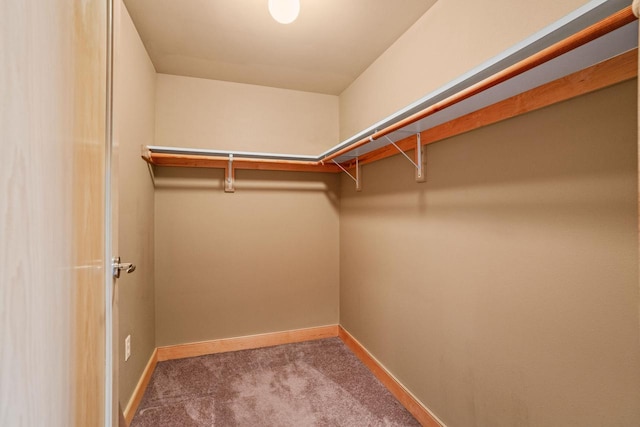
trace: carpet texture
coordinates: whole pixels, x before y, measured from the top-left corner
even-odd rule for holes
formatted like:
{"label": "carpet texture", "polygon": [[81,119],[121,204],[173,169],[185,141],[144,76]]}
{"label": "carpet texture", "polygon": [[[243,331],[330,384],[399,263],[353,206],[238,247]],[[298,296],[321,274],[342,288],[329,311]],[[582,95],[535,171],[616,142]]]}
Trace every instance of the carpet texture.
{"label": "carpet texture", "polygon": [[180,426],[297,426],[416,426],[420,425],[342,342],[338,337],[260,349],[224,353],[158,363],[131,426],[135,427]]}

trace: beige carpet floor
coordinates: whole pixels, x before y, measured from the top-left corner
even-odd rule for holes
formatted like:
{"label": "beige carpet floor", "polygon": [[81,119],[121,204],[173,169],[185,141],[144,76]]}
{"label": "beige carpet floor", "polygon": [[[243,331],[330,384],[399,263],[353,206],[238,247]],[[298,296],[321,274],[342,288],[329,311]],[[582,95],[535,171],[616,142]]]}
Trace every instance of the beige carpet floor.
{"label": "beige carpet floor", "polygon": [[224,353],[158,363],[148,387],[132,423],[132,427],[185,426],[293,426],[297,427],[316,426],[416,426],[420,425],[338,338],[320,340],[259,349]]}

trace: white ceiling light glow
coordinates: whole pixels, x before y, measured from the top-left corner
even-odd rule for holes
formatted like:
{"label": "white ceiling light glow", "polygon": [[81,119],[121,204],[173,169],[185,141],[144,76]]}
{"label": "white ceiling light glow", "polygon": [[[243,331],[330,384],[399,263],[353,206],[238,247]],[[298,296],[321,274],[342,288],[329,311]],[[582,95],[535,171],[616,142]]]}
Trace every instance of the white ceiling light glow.
{"label": "white ceiling light glow", "polygon": [[268,6],[270,13],[275,20],[280,23],[284,24],[288,24],[294,21],[298,17],[300,10],[300,0],[268,0]]}

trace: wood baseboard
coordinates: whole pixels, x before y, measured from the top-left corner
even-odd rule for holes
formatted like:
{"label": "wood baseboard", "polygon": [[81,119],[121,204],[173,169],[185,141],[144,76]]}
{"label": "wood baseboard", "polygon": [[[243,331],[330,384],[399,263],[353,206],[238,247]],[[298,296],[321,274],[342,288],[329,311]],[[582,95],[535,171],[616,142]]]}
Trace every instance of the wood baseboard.
{"label": "wood baseboard", "polygon": [[154,371],[158,361],[157,354],[157,349],[154,349],[140,379],[137,384],[132,396],[127,405],[124,412],[125,421],[127,426],[129,426],[134,416],[141,401],[148,384]]}
{"label": "wood baseboard", "polygon": [[287,331],[215,340],[198,342],[178,345],[158,347],[158,361],[170,360],[225,352],[260,348],[272,346],[327,338],[338,336],[338,325],[325,326]]}
{"label": "wood baseboard", "polygon": [[420,423],[423,427],[444,427],[443,423],[402,385],[390,372],[367,351],[365,347],[354,338],[354,337],[340,325],[338,335],[345,344],[369,369],[398,400]]}

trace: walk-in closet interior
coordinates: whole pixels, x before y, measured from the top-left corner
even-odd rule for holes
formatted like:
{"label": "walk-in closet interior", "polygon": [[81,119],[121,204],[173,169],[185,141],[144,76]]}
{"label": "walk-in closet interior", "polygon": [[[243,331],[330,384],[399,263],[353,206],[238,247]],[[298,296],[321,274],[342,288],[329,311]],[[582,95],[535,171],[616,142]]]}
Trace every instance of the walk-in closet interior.
{"label": "walk-in closet interior", "polygon": [[[248,71],[253,64],[225,64],[211,56],[226,47],[184,45],[197,31],[231,31],[228,19],[253,19],[242,5],[221,7],[223,2],[124,1],[117,9],[114,124],[120,164],[120,254],[135,261],[139,269],[119,281],[119,341],[130,335],[134,341],[130,360],[119,359],[119,393],[123,408],[129,401],[155,349],[240,337],[338,325],[382,366],[428,414],[421,422],[451,426],[568,426],[637,425],[640,419],[640,354],[638,310],[637,155],[637,23],[626,1],[465,1],[409,2],[420,11],[411,25],[349,84],[324,82],[321,76],[305,84],[287,62],[278,63],[277,45],[255,59],[257,69],[271,65],[288,78],[261,81]],[[299,23],[277,27],[276,39],[285,46],[289,37],[305,37],[305,15],[346,13],[348,8],[391,7],[391,2],[329,2],[325,5],[302,1]],[[316,62],[357,51],[313,52]],[[251,34],[224,33],[229,39],[260,37],[260,25]],[[332,32],[330,22],[311,31]],[[380,25],[369,25],[366,32],[375,33]],[[219,10],[238,15],[216,17]]]}
{"label": "walk-in closet interior", "polygon": [[[629,0],[300,0],[297,20],[286,25],[275,21],[268,11],[273,0],[113,0],[112,110],[114,236],[121,259],[136,265],[115,280],[112,323],[113,425],[166,425],[187,419],[195,425],[413,425],[451,427],[640,426],[640,321],[638,179],[638,5]],[[222,408],[222,398],[250,393],[224,377],[225,390],[215,392],[200,383],[193,366],[255,366],[267,364],[265,353],[319,375],[312,384],[337,385],[337,390],[296,396],[293,384],[309,384],[286,368],[264,387],[286,378],[290,386],[276,404],[255,403]],[[317,415],[271,417],[288,398],[295,409],[325,402],[328,394],[343,405],[328,418]],[[215,413],[180,400],[188,383],[197,383]],[[329,355],[345,357],[341,372],[331,377]],[[357,393],[380,388],[381,401]],[[266,411],[263,418],[244,417],[256,407]],[[360,369],[373,377],[362,381],[350,376]],[[155,397],[172,405],[163,416]]]}

